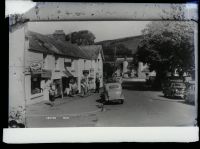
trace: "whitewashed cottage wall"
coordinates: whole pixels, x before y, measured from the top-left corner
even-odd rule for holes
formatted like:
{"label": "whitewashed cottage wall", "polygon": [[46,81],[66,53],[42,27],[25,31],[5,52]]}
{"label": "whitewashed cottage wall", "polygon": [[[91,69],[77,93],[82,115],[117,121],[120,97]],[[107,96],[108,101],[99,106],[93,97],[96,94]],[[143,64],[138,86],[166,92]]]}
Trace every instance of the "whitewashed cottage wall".
{"label": "whitewashed cottage wall", "polygon": [[[10,112],[14,109],[12,108],[18,109],[20,105],[24,110],[25,108],[25,93],[24,88],[25,88],[24,84],[25,79],[24,78],[24,74],[25,68],[24,70],[25,59],[24,61],[25,56],[24,54],[25,46],[27,46],[25,38],[25,33],[27,30],[27,25],[26,23],[22,26],[21,26],[17,29],[9,32],[9,112]],[[21,121],[25,122],[25,118]]]}

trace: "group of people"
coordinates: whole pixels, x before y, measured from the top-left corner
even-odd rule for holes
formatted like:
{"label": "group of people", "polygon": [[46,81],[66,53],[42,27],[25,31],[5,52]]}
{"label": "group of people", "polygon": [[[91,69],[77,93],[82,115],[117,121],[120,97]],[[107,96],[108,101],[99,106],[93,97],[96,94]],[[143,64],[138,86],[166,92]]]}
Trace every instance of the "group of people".
{"label": "group of people", "polygon": [[77,80],[71,79],[69,83],[69,88],[68,95],[71,96],[75,96],[73,95],[78,94],[79,90],[78,92],[78,86],[76,81]]}
{"label": "group of people", "polygon": [[[69,82],[69,87],[65,89],[64,93],[68,94],[67,95],[72,97],[73,96],[79,93],[77,82],[75,79],[71,79]],[[55,105],[54,104],[54,103],[56,96],[57,92],[56,94],[57,90],[55,84],[51,82],[49,86],[49,91],[48,89],[49,95],[49,101],[51,102],[51,106]],[[81,90],[82,88],[81,92],[83,96],[87,94],[89,89],[88,88],[87,81],[86,79],[82,79],[81,82]],[[99,93],[100,87],[100,81],[99,77],[96,77],[95,83],[96,85],[95,89],[95,93]]]}
{"label": "group of people", "polygon": [[[82,95],[86,95],[87,94],[89,90],[88,83],[86,78],[83,78],[81,81],[81,89]],[[95,88],[95,93],[99,93],[100,85],[100,81],[99,77],[96,77],[95,84],[96,85]]]}

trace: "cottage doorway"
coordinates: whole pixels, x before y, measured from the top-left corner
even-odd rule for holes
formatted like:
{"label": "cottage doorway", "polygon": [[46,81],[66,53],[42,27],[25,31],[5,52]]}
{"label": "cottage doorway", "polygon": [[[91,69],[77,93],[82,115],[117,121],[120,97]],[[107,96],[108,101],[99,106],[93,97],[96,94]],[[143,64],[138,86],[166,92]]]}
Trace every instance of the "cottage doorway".
{"label": "cottage doorway", "polygon": [[64,96],[68,96],[67,95],[66,89],[69,89],[69,84],[70,78],[68,77],[62,77],[62,84],[63,88],[62,88]]}
{"label": "cottage doorway", "polygon": [[62,95],[62,84],[61,79],[56,79],[52,82],[54,82],[56,90],[56,95],[54,96],[58,97],[61,97]]}

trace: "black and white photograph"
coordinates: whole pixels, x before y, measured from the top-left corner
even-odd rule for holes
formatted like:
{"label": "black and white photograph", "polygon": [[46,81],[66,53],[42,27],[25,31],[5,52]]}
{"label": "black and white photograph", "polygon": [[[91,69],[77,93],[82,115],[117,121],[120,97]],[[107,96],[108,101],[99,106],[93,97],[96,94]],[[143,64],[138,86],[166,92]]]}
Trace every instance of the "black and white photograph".
{"label": "black and white photograph", "polygon": [[[41,9],[45,8],[45,4],[41,4],[36,6],[24,15],[34,14],[32,20],[26,21],[25,19],[18,22],[16,20],[22,19],[20,15],[14,15],[10,17],[9,36],[9,108],[8,129],[17,128],[54,128],[71,127],[75,128],[84,127],[192,127],[197,127],[197,76],[197,22],[191,20],[187,21],[177,20],[79,20],[59,20],[63,15],[67,13],[55,6],[58,17],[48,14],[44,17],[45,13],[41,13]],[[77,12],[76,16],[81,16],[83,12]]]}

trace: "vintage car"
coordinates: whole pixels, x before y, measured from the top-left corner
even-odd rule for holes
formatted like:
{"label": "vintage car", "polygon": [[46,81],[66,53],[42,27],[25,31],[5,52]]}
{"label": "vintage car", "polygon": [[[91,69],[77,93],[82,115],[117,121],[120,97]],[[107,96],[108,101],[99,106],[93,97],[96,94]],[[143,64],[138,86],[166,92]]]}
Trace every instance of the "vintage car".
{"label": "vintage car", "polygon": [[169,81],[169,82],[164,84],[163,89],[163,93],[165,97],[170,97],[172,98],[179,97],[183,99],[185,99],[186,93],[186,84],[184,82],[180,81]]}
{"label": "vintage car", "polygon": [[104,90],[100,95],[101,99],[105,101],[106,102],[116,102],[116,101],[120,103],[121,104],[125,103],[124,102],[124,98],[125,100],[124,96],[122,92],[122,87],[120,83],[115,82],[113,83],[108,83],[104,85]]}

